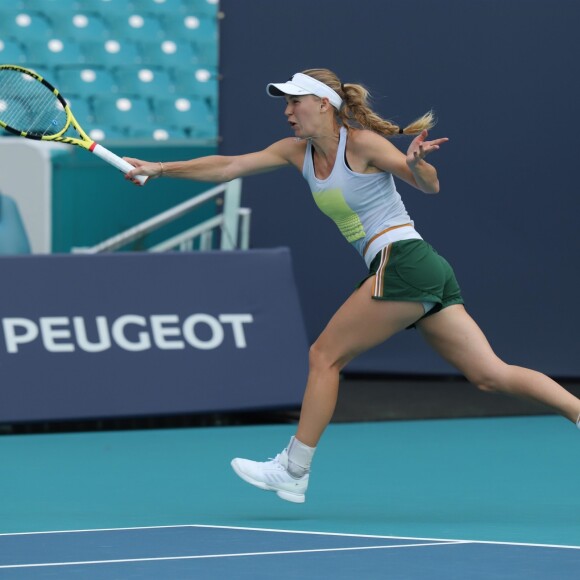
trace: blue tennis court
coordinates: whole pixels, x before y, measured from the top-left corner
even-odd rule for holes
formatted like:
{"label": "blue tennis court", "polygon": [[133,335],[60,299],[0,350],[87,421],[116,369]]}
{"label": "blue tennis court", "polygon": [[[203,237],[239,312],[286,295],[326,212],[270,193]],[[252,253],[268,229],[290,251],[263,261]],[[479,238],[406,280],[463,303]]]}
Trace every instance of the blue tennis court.
{"label": "blue tennis court", "polygon": [[274,425],[8,436],[0,438],[3,474],[0,484],[0,578],[160,579],[219,578],[308,578],[480,579],[486,578],[533,579],[575,577],[580,569],[580,496],[577,492],[579,431],[557,416],[537,417],[436,420],[331,424],[317,456],[306,504],[290,504],[241,482],[231,471],[228,461],[236,455],[265,459],[282,446],[293,432],[292,425]]}
{"label": "blue tennis court", "polygon": [[193,526],[33,533],[0,536],[0,573],[3,578],[84,578],[91,580],[118,578],[292,578],[296,576],[296,568],[304,571],[301,575],[308,578],[352,578],[355,573],[362,578],[533,578],[549,578],[555,572],[562,577],[574,577],[580,564],[580,547],[551,546],[390,537],[201,526]]}

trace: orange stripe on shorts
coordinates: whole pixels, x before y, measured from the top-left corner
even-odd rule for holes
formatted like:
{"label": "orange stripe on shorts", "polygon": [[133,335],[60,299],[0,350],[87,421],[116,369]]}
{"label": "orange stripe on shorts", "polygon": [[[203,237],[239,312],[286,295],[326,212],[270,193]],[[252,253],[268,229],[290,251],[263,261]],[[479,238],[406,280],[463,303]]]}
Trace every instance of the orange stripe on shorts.
{"label": "orange stripe on shorts", "polygon": [[391,251],[391,243],[381,250],[381,260],[375,276],[375,283],[373,293],[373,297],[382,297],[384,288],[384,274],[387,266]]}

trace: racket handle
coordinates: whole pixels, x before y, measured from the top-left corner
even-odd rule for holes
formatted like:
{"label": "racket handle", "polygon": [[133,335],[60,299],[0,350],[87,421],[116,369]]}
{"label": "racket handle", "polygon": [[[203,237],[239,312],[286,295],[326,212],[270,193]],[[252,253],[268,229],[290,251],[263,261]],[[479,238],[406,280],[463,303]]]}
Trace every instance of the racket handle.
{"label": "racket handle", "polygon": [[[121,171],[126,174],[134,168],[133,166],[121,158],[104,147],[96,143],[89,149],[96,155],[105,161],[109,163]],[[143,185],[149,177],[138,175],[134,177]]]}

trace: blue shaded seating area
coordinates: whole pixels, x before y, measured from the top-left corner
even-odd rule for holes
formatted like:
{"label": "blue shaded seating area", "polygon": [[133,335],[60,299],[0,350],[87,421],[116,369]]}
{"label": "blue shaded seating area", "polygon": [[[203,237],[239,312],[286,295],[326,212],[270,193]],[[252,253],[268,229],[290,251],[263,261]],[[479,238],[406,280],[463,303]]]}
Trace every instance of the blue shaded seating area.
{"label": "blue shaded seating area", "polygon": [[[177,138],[184,139],[217,139],[219,14],[217,0],[13,0],[0,6],[0,63],[21,65],[33,69],[53,83],[70,102],[74,113],[92,138],[101,140],[124,138],[155,139]],[[194,103],[184,111],[179,107],[172,111],[168,101],[174,103],[180,99]]]}

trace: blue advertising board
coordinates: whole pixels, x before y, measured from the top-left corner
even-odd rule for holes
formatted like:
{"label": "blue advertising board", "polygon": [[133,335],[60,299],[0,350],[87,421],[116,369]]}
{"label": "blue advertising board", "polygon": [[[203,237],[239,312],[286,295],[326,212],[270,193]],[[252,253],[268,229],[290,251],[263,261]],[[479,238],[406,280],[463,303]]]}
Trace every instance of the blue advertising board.
{"label": "blue advertising board", "polygon": [[0,422],[7,422],[115,417],[251,410],[299,406],[307,374],[307,341],[294,281],[289,249],[281,248],[269,250],[156,254],[61,255],[0,257]]}

